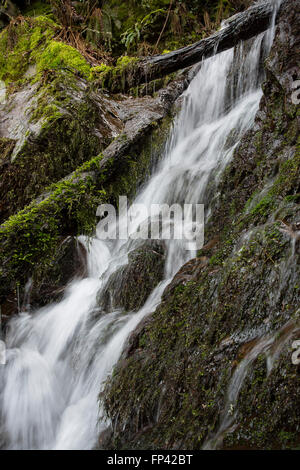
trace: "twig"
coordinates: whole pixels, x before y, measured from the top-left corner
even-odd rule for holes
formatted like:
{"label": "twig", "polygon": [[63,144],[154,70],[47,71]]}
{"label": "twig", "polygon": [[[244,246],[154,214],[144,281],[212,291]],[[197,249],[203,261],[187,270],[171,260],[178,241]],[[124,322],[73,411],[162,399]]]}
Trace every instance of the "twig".
{"label": "twig", "polygon": [[166,27],[170,14],[172,5],[173,4],[173,0],[171,0],[170,3],[168,11],[167,16],[162,29],[159,36],[154,48],[153,52],[155,53],[157,49],[158,45]]}

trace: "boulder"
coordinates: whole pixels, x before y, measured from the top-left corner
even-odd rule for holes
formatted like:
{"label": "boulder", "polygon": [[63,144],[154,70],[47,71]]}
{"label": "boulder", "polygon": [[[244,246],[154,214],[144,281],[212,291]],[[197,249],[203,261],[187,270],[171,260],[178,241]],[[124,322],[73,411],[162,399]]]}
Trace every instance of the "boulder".
{"label": "boulder", "polygon": [[164,275],[164,266],[165,262],[164,243],[157,241],[149,241],[140,247],[130,252],[128,256],[128,264],[120,268],[111,275],[103,292],[100,293],[99,300],[99,307],[108,312],[118,308],[122,308],[126,311],[137,311],[142,307],[152,291],[163,279]]}

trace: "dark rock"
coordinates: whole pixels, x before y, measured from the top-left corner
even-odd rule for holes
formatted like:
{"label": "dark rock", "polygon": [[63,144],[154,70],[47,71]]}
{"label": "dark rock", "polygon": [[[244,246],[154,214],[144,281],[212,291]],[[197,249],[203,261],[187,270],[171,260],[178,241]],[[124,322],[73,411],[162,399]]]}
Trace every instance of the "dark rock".
{"label": "dark rock", "polygon": [[171,283],[167,286],[163,294],[163,301],[169,297],[173,294],[176,287],[180,285],[184,285],[189,282],[197,279],[201,271],[208,266],[209,258],[205,256],[200,257],[196,258],[189,261],[181,267],[177,274],[173,278]]}
{"label": "dark rock", "polygon": [[87,274],[87,270],[86,257],[87,255],[85,247],[75,237],[68,237],[63,240],[56,253],[55,257],[50,264],[47,270],[40,273],[36,272],[26,299],[24,297],[23,304],[26,309],[28,302],[32,308],[45,305],[53,301],[58,301],[68,283],[75,278],[84,278]]}
{"label": "dark rock", "polygon": [[6,324],[12,316],[22,311],[27,311],[38,308],[55,301],[59,301],[63,294],[65,288],[69,282],[75,278],[81,278],[87,276],[86,249],[75,237],[70,236],[63,240],[60,244],[53,259],[49,263],[46,269],[40,270],[36,270],[33,277],[23,286],[16,284],[14,291],[9,294],[1,304],[0,308],[1,312],[2,328],[5,329]]}
{"label": "dark rock", "polygon": [[107,445],[108,446],[113,434],[113,430],[109,427],[100,433],[96,449],[100,450],[103,449],[107,449]]}
{"label": "dark rock", "polygon": [[128,311],[135,311],[140,309],[143,305],[152,291],[163,278],[164,274],[164,266],[165,262],[164,247],[163,243],[156,241],[152,241],[146,243],[141,247],[130,252],[128,256],[128,263],[126,266],[119,268],[116,272],[112,274],[103,293],[101,293],[100,302],[99,306],[106,311],[111,311],[118,308],[122,308]]}

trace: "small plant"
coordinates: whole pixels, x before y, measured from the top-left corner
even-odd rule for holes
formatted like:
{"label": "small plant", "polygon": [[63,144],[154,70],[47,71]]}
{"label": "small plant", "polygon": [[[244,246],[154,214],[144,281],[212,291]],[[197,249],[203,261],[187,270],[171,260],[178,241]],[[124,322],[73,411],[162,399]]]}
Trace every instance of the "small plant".
{"label": "small plant", "polygon": [[[107,62],[108,60],[108,54],[104,52],[102,46],[98,40],[96,40],[97,49],[86,41],[86,37],[90,37],[101,36],[101,30],[103,29],[102,14],[101,9],[97,7],[98,2],[89,0],[86,2],[80,2],[82,4],[77,11],[70,0],[50,0],[51,5],[54,13],[62,27],[60,32],[56,38],[68,44],[77,49],[84,58],[92,65],[97,65],[99,60]],[[95,30],[88,27],[89,22],[95,25]]]}
{"label": "small plant", "polygon": [[162,9],[158,9],[151,12],[147,15],[140,21],[136,22],[133,26],[125,31],[121,36],[121,43],[125,45],[127,51],[130,51],[132,48],[137,47],[138,42],[140,41],[141,37],[145,32],[148,26],[153,24],[156,19],[158,14],[166,14],[166,11]]}

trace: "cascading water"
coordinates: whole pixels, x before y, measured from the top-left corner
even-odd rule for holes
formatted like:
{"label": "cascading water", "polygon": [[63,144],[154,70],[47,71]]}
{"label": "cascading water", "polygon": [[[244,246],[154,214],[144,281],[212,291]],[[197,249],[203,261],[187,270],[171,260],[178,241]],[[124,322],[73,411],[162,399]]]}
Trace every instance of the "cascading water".
{"label": "cascading water", "polygon": [[[0,440],[5,448],[14,449],[90,449],[96,444],[98,433],[108,425],[99,414],[97,399],[103,383],[112,371],[121,354],[128,336],[145,316],[154,311],[166,286],[180,267],[196,253],[186,250],[184,243],[178,240],[168,240],[164,280],[154,290],[142,308],[137,313],[124,311],[99,312],[97,301],[111,274],[128,261],[128,252],[142,242],[137,240],[106,242],[94,238],[88,246],[89,277],[73,281],[67,289],[61,302],[50,305],[32,314],[24,312],[11,321],[6,340],[7,348],[7,365],[0,368],[0,391],[1,417]],[[152,177],[135,199],[135,204],[142,203],[149,208],[151,204],[202,203],[206,204],[206,215],[209,216],[209,203],[219,178],[241,137],[253,124],[262,93],[259,86],[261,82],[261,61],[270,48],[272,31],[259,36],[246,45],[225,52],[203,62],[198,73],[185,93],[182,109],[174,125],[165,153]],[[141,221],[138,217],[135,223],[137,228]]]}

